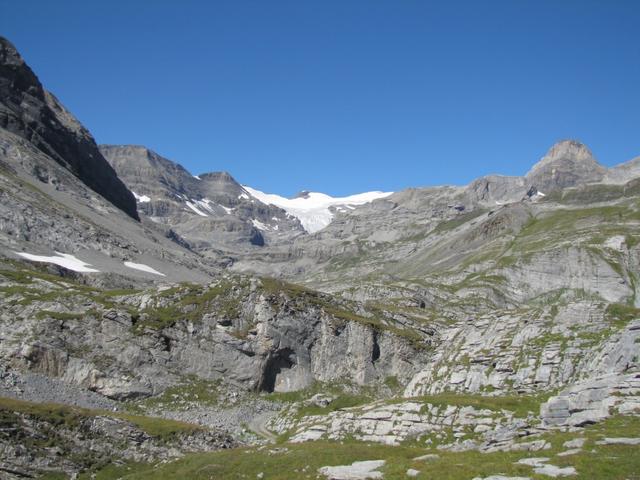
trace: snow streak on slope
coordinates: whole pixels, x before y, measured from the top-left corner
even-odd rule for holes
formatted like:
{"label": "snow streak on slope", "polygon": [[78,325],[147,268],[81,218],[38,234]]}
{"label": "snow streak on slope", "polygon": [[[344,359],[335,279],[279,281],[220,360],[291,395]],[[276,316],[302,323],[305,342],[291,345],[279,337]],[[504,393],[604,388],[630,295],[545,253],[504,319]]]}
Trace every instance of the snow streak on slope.
{"label": "snow streak on slope", "polygon": [[126,267],[153,274],[162,276],[166,275],[162,273],[145,264],[142,264],[126,261],[125,260],[124,264]]}
{"label": "snow streak on slope", "polygon": [[55,252],[57,256],[46,256],[31,254],[23,252],[13,252],[18,255],[31,261],[51,263],[55,264],[73,271],[85,273],[99,272],[99,270],[93,269],[90,264],[86,263],[72,255]]}
{"label": "snow streak on slope", "polygon": [[394,192],[379,192],[381,191],[368,192],[340,198],[335,198],[322,193],[312,192],[298,198],[290,199],[273,194],[268,194],[243,185],[243,188],[252,196],[263,203],[277,206],[283,209],[288,213],[298,218],[307,232],[313,233],[322,229],[331,223],[334,214],[329,210],[332,206],[337,208],[344,207],[353,209],[353,206],[365,204],[379,198],[385,198]]}

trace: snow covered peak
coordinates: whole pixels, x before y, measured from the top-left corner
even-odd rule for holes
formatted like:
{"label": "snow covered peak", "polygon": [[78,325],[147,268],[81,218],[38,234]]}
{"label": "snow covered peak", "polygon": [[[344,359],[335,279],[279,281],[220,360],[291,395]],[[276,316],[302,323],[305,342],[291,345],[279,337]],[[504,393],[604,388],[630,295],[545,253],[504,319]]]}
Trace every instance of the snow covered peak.
{"label": "snow covered peak", "polygon": [[299,195],[292,199],[273,194],[268,194],[243,185],[248,194],[263,203],[278,206],[291,215],[297,217],[306,231],[313,233],[322,229],[331,223],[333,215],[329,207],[335,207],[339,209],[352,209],[356,206],[365,204],[379,198],[387,197],[393,193],[376,191],[363,193],[350,196],[336,198],[319,192],[304,192],[304,195]]}

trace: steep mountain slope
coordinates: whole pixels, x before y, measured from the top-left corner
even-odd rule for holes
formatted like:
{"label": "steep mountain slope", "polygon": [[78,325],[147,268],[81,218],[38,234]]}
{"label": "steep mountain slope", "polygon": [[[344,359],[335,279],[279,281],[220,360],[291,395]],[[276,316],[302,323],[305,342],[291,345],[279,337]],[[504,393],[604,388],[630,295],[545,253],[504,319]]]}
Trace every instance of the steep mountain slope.
{"label": "steep mountain slope", "polygon": [[33,261],[66,275],[74,275],[78,272],[91,272],[84,281],[100,285],[128,285],[158,281],[207,281],[225,262],[223,255],[211,251],[210,260],[205,261],[178,243],[179,237],[169,228],[139,222],[134,198],[99,151],[89,132],[46,91],[10,43],[1,39],[0,88],[0,202],[0,253],[3,257]]}
{"label": "steep mountain slope", "polygon": [[[79,178],[82,182],[133,218],[138,219],[134,198],[102,156],[89,132],[63,107],[53,95],[45,90],[33,72],[26,64],[12,44],[4,38],[0,36],[0,128],[17,135],[31,143],[35,147]],[[47,182],[47,169],[42,165],[34,165],[34,174]]]}

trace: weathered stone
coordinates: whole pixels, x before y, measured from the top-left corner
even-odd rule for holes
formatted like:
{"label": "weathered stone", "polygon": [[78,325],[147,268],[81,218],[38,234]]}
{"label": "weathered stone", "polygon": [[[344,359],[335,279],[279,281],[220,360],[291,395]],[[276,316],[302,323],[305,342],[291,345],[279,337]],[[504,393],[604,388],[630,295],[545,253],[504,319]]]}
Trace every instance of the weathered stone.
{"label": "weathered stone", "polygon": [[340,466],[328,466],[322,467],[317,471],[322,475],[326,476],[328,480],[356,480],[379,479],[383,478],[382,472],[376,471],[385,464],[385,460],[373,460],[371,461],[363,461],[355,462],[350,465]]}
{"label": "weathered stone", "polygon": [[632,438],[618,437],[614,438],[608,437],[603,438],[605,439],[596,442],[597,445],[640,445],[640,438]]}
{"label": "weathered stone", "polygon": [[573,467],[563,467],[565,468],[555,466],[553,465],[548,464],[541,466],[534,468],[534,472],[538,474],[553,477],[560,477],[577,475],[577,470]]}

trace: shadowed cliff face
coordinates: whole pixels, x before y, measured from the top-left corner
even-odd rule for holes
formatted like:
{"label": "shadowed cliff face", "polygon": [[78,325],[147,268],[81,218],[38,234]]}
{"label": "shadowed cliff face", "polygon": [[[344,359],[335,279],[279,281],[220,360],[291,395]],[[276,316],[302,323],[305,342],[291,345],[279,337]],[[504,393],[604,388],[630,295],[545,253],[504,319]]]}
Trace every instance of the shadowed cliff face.
{"label": "shadowed cliff face", "polygon": [[92,136],[59,102],[54,96],[45,90],[36,76],[10,42],[0,36],[0,127],[23,138],[71,172],[93,190],[101,195],[134,219],[139,219],[134,198],[101,154]]}

